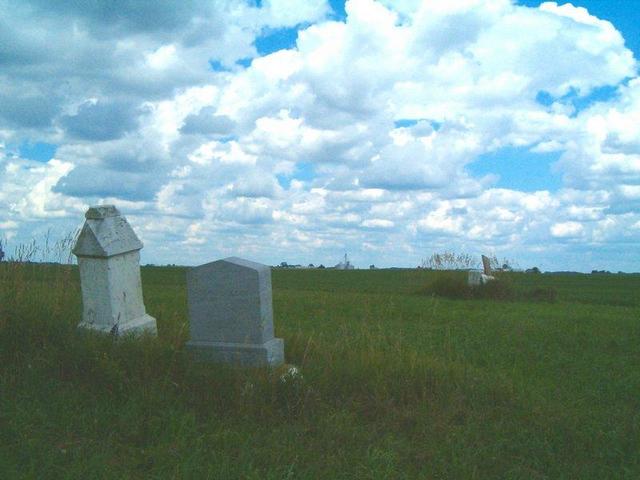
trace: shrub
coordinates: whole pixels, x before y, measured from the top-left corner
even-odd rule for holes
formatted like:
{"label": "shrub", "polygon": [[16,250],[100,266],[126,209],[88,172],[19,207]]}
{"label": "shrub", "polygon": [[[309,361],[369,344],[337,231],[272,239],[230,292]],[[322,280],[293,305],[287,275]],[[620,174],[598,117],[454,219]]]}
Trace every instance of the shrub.
{"label": "shrub", "polygon": [[516,300],[516,294],[511,284],[502,278],[498,278],[495,280],[475,287],[471,287],[473,298],[477,298],[497,300]]}
{"label": "shrub", "polygon": [[544,287],[540,287],[529,290],[516,289],[508,276],[500,276],[496,280],[477,286],[469,286],[467,282],[467,277],[460,272],[442,272],[424,289],[423,293],[431,294],[452,299],[482,299],[504,301],[515,301],[520,300],[552,303],[557,300],[557,292],[554,288]]}
{"label": "shrub", "polygon": [[508,282],[502,279],[498,279],[479,286],[468,286],[466,275],[449,272],[440,275],[426,288],[426,292],[447,298],[454,299],[482,299],[505,300],[513,300],[516,296],[512,287]]}
{"label": "shrub", "polygon": [[447,272],[439,275],[436,278],[426,289],[426,293],[434,294],[443,297],[453,299],[465,299],[472,298],[472,288],[467,284],[466,279],[459,275]]}
{"label": "shrub", "polygon": [[453,252],[446,252],[440,253],[434,253],[427,259],[423,259],[420,267],[435,270],[443,270],[466,269],[477,266],[477,260],[475,260],[468,254],[456,254]]}

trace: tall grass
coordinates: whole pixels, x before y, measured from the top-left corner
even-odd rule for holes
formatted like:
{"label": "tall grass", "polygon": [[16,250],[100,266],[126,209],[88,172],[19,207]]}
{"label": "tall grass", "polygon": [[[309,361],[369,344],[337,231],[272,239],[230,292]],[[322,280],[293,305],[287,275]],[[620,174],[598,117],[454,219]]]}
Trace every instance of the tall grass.
{"label": "tall grass", "polygon": [[[640,371],[639,300],[632,297],[640,286],[640,277],[626,276],[610,295],[598,278],[575,279],[582,290],[576,293],[564,277],[512,275],[510,280],[515,291],[557,287],[557,303],[521,301],[498,302],[487,298],[467,300],[415,293],[420,287],[438,280],[442,272],[410,271],[273,271],[275,325],[277,335],[285,339],[286,360],[300,369],[301,376],[287,376],[285,370],[244,369],[195,363],[182,348],[188,335],[184,268],[142,268],[146,309],[158,319],[159,337],[115,338],[77,331],[81,310],[77,270],[74,265],[3,262],[0,266],[0,478],[479,478],[637,478],[640,471],[638,454]],[[631,299],[629,304],[610,304],[614,294]]]}
{"label": "tall grass", "polygon": [[526,288],[516,285],[513,274],[505,272],[495,273],[495,279],[486,283],[475,286],[468,285],[467,272],[449,272],[441,273],[419,291],[423,293],[435,295],[451,299],[465,300],[480,299],[502,301],[524,301],[555,302],[558,298],[557,290],[553,287],[547,286],[536,286],[532,288]]}
{"label": "tall grass", "polygon": [[[71,304],[77,303],[70,286],[75,281],[74,274],[73,257],[71,253],[72,246],[75,242],[75,234],[69,234],[60,239],[52,241],[49,231],[40,242],[35,239],[31,243],[17,245],[6,259],[0,263],[0,330],[9,328],[9,321],[14,319],[13,327],[25,329],[39,325],[49,316],[57,317],[67,312]],[[18,318],[28,318],[29,321],[16,322]]]}

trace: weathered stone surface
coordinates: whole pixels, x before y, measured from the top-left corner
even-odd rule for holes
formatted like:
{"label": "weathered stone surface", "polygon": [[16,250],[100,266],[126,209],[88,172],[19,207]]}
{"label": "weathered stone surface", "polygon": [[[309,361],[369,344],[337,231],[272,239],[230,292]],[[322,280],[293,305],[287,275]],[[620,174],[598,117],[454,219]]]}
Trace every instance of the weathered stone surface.
{"label": "weathered stone surface", "polygon": [[273,339],[260,345],[252,344],[244,344],[220,342],[207,342],[189,341],[186,346],[194,355],[198,360],[215,363],[225,363],[243,366],[255,367],[264,366],[278,366],[284,364],[284,343],[282,339],[278,338]]}
{"label": "weathered stone surface", "polygon": [[86,221],[72,252],[79,257],[93,257],[106,258],[125,253],[142,249],[143,245],[127,221],[113,205],[93,206],[85,214]]}
{"label": "weathered stone surface", "polygon": [[254,366],[267,365],[276,366],[284,362],[283,341],[274,337],[272,304],[271,275],[270,267],[235,257],[231,257],[190,269],[187,274],[187,280],[190,334],[191,339],[186,345],[199,359],[212,361]]}
{"label": "weathered stone surface", "polygon": [[483,268],[483,273],[488,276],[492,276],[492,271],[490,263],[490,259],[487,256],[483,255],[480,257],[482,258]]}
{"label": "weathered stone surface", "polygon": [[495,280],[495,277],[489,275],[485,275],[484,273],[477,271],[468,271],[468,286],[477,286],[488,283],[490,281]]}
{"label": "weathered stone surface", "polygon": [[127,332],[149,331],[156,333],[156,320],[145,313],[139,264],[140,256],[139,251],[143,246],[126,220],[113,205],[90,207],[85,215],[86,220],[73,251],[78,258],[83,304],[83,319],[79,327],[110,333],[119,334]]}

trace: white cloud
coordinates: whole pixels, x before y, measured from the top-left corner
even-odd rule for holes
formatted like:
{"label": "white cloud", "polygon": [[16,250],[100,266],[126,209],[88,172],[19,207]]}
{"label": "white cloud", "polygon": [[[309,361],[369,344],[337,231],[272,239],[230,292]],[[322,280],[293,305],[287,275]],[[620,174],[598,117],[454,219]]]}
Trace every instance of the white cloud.
{"label": "white cloud", "polygon": [[160,47],[152,53],[147,54],[146,60],[149,66],[154,69],[165,69],[169,67],[177,60],[176,53],[176,47],[171,44],[167,45],[164,45]]}
{"label": "white cloud", "polygon": [[264,13],[268,18],[268,25],[274,27],[292,27],[301,23],[314,22],[322,19],[330,12],[330,7],[326,0],[264,0],[263,5],[265,11]]}
{"label": "white cloud", "polygon": [[[257,260],[326,263],[347,249],[360,264],[416,264],[431,251],[441,247],[519,253],[533,252],[541,245],[561,249],[567,244],[596,251],[600,244],[632,245],[637,240],[640,211],[640,86],[636,62],[616,27],[571,4],[545,3],[535,10],[504,0],[400,1],[348,0],[346,22],[330,21],[327,1],[265,0],[259,9],[253,2],[235,1],[213,8],[208,1],[192,9],[181,1],[160,10],[152,4],[103,19],[93,7],[77,8],[69,3],[55,10],[49,3],[33,1],[32,9],[16,1],[0,5],[0,16],[9,27],[0,37],[9,39],[8,62],[0,75],[0,226],[27,239],[34,224],[42,226],[55,217],[80,220],[86,204],[107,200],[126,206],[144,236],[149,254],[164,262],[190,262],[225,253],[252,254]],[[556,152],[561,156],[553,171],[563,179],[560,190],[531,192],[491,188],[500,171],[478,178],[470,172],[479,155],[513,146],[539,153]],[[261,35],[302,24],[294,47],[257,58],[255,39]],[[26,139],[58,144],[56,158],[42,164],[19,157],[16,146]],[[617,89],[615,95],[578,111],[571,101],[606,85]],[[166,242],[185,246],[179,259]],[[535,101],[545,91],[549,106]],[[247,67],[235,62],[251,58]]]}
{"label": "white cloud", "polygon": [[393,221],[384,219],[377,219],[368,219],[362,222],[361,226],[368,228],[374,228],[389,229],[394,227],[395,225]]}
{"label": "white cloud", "polygon": [[561,223],[557,223],[552,225],[550,230],[552,235],[557,238],[568,238],[577,237],[581,235],[584,231],[584,227],[580,223],[576,222],[563,222]]}

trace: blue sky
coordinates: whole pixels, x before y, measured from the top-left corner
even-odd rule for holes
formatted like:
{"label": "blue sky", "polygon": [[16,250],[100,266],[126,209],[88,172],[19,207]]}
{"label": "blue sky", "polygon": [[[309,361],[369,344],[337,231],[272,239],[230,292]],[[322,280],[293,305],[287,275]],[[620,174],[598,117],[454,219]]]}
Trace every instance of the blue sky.
{"label": "blue sky", "polygon": [[435,251],[452,249],[477,255],[487,253],[548,269],[640,270],[640,84],[637,60],[640,56],[640,22],[636,1],[577,0],[571,3],[497,0],[435,2],[431,0],[290,0],[236,1],[214,8],[209,1],[167,2],[134,9],[126,2],[115,3],[106,17],[98,5],[66,4],[57,9],[45,1],[10,1],[0,6],[0,20],[5,26],[0,54],[0,237],[17,246],[50,231],[61,236],[77,227],[88,204],[115,202],[129,217],[147,245],[142,257],[153,263],[197,263],[233,254],[268,263],[336,263],[346,250],[357,265],[413,266]]}

